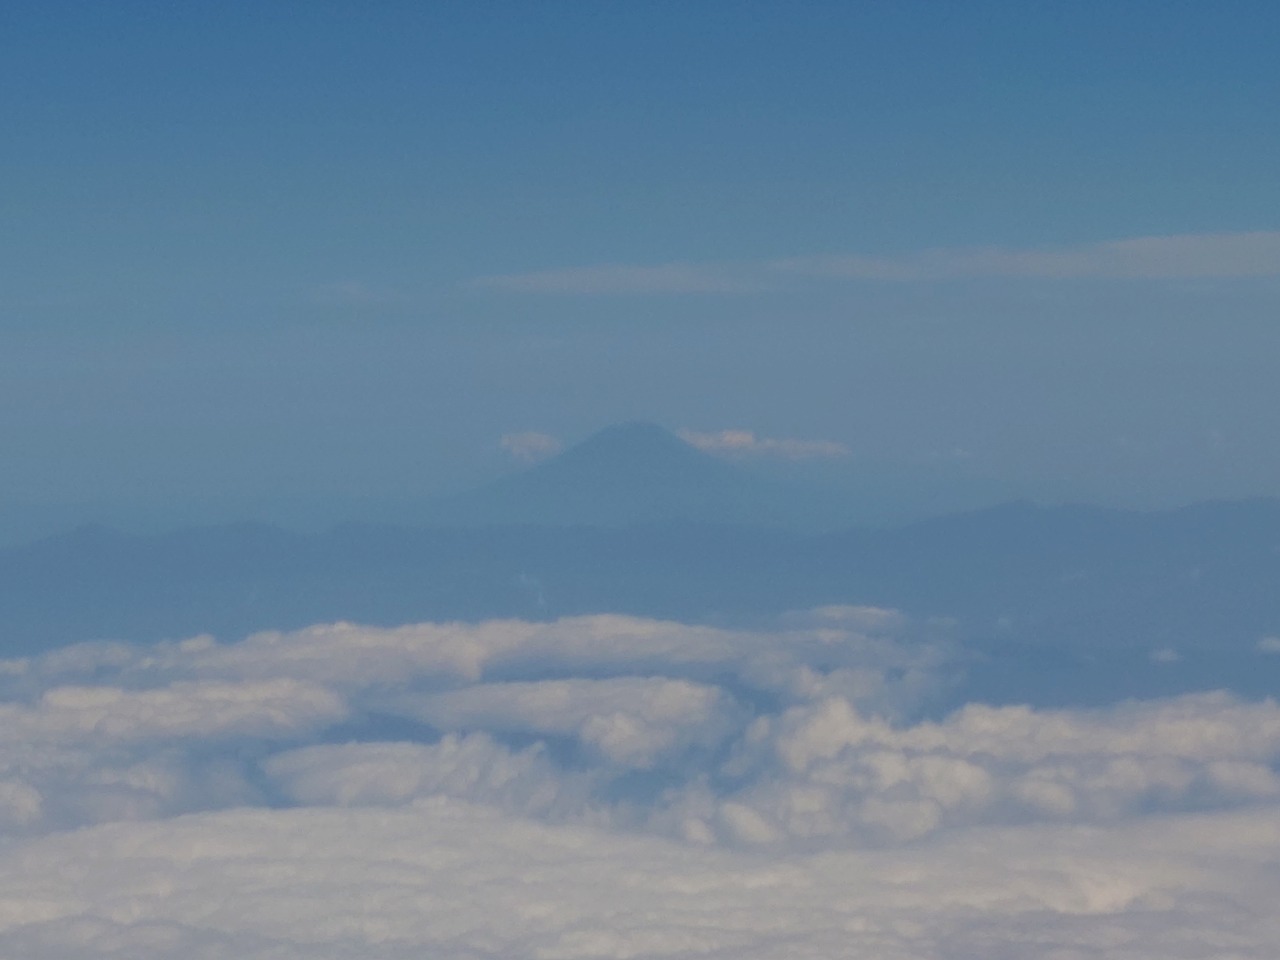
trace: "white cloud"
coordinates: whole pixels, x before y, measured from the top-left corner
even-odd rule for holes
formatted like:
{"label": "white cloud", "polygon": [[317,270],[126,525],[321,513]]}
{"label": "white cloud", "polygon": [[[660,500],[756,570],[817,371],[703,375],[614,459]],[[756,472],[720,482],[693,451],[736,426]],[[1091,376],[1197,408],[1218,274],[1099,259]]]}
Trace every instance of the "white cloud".
{"label": "white cloud", "polygon": [[574,679],[513,683],[483,684],[402,702],[401,710],[443,729],[496,730],[574,736],[612,763],[642,768],[651,768],[661,754],[695,744],[712,747],[731,733],[733,716],[740,712],[732,698],[718,688],[679,679],[630,677],[599,680]]}
{"label": "white cloud", "polygon": [[[433,696],[452,689],[458,696],[436,702],[460,712],[452,721],[506,733],[570,736],[611,765],[645,768],[692,747],[706,748],[732,732],[733,697],[697,677],[740,677],[742,683],[794,703],[823,693],[847,696],[868,709],[897,713],[919,699],[933,682],[930,666],[945,655],[936,644],[895,640],[912,629],[908,621],[868,607],[794,617],[782,633],[739,632],[609,615],[574,618],[548,624],[511,621],[376,628],[339,623],[289,633],[265,632],[228,645],[207,636],[144,647],[120,643],[83,644],[30,659],[6,661],[0,681],[0,831],[32,832],[105,820],[148,818],[254,800],[258,792],[240,754],[319,737],[331,725],[391,710],[396,703],[431,704]],[[508,681],[530,670],[559,676],[546,685],[480,682],[491,675]],[[522,691],[514,703],[487,713],[479,707],[493,691]],[[569,694],[559,709],[544,699],[555,690]],[[468,757],[481,748],[468,738]]]}
{"label": "white cloud", "polygon": [[264,764],[264,771],[293,802],[308,805],[366,806],[402,806],[419,799],[441,797],[477,801],[519,814],[549,817],[585,809],[592,778],[558,771],[540,744],[520,750],[507,749],[482,732],[463,736],[448,734],[435,744],[402,743],[353,743],[311,746],[275,755]]}
{"label": "white cloud", "polygon": [[250,742],[266,745],[312,735],[349,715],[345,701],[336,693],[310,682],[282,678],[264,681],[181,681],[148,690],[127,690],[114,686],[54,686],[42,693],[33,704],[0,703],[0,831],[28,832],[106,820],[147,818],[251,800],[256,795],[228,744]]}
{"label": "white cloud", "polygon": [[548,458],[560,452],[563,448],[563,442],[551,435],[534,431],[504,434],[500,440],[500,447],[517,460],[523,463],[534,463]]}
{"label": "white cloud", "polygon": [[1256,646],[1257,652],[1265,654],[1280,654],[1280,637],[1276,636],[1267,636],[1259,640]]}
{"label": "white cloud", "polygon": [[45,691],[33,707],[10,704],[0,705],[0,740],[7,743],[82,742],[115,743],[146,739],[178,739],[189,736],[216,737],[231,735],[268,737],[290,734],[344,718],[347,706],[339,696],[312,683],[282,678],[258,682],[232,683],[210,681],[178,683],[155,690],[130,691],[111,686],[58,686]]}
{"label": "white cloud", "polygon": [[1191,280],[1280,276],[1280,230],[1134,237],[1068,246],[1032,248],[982,247],[939,248],[891,256],[832,254],[729,264],[606,265],[581,267],[481,278],[479,285],[529,293],[556,294],[623,294],[746,293],[787,288],[805,279],[818,277],[875,282],[928,282],[980,278],[1041,279],[1106,278],[1140,280]]}
{"label": "white cloud", "polygon": [[1036,711],[1029,708],[968,705],[944,721],[900,727],[861,714],[842,698],[794,707],[777,716],[758,717],[748,729],[731,769],[750,785],[730,802],[753,811],[779,837],[853,836],[868,839],[913,839],[948,825],[1033,819],[1105,822],[1155,805],[1175,809],[1211,798],[1214,804],[1280,798],[1280,780],[1271,769],[1280,757],[1280,708],[1273,702],[1246,704],[1219,693],[1128,704],[1104,710]]}
{"label": "white cloud", "polygon": [[531,670],[566,677],[587,675],[700,677],[704,675],[739,676],[758,688],[805,698],[818,680],[856,682],[860,693],[849,692],[860,706],[892,714],[915,702],[939,680],[939,667],[952,653],[905,617],[871,607],[839,607],[791,617],[781,631],[740,631],[609,614],[572,617],[548,623],[501,619],[479,623],[425,623],[386,628],[343,623],[325,624],[290,632],[265,631],[228,645],[206,637],[146,647],[112,644],[82,644],[32,660],[8,661],[14,689],[86,683],[107,674],[132,687],[153,686],[184,680],[263,681],[282,678],[322,685],[360,705],[367,692],[377,699],[398,688],[445,689]]}
{"label": "white cloud", "polygon": [[863,956],[957,960],[1110,956],[1138,960],[1276,956],[1280,930],[1272,908],[1280,892],[1280,705],[1211,693],[1074,710],[970,704],[942,718],[920,719],[918,706],[955,669],[954,652],[899,612],[832,605],[789,617],[774,629],[732,630],[606,615],[544,623],[420,624],[385,629],[337,623],[221,644],[207,637],[150,646],[94,643],[6,664],[0,672],[0,954],[41,960],[252,956],[294,958],[744,958]]}
{"label": "white cloud", "polygon": [[851,455],[851,450],[844,444],[834,441],[758,437],[750,430],[730,429],[716,432],[701,432],[689,430],[680,430],[679,435],[682,440],[700,450],[717,455],[763,457],[774,457],[790,460],[843,458]]}
{"label": "white cloud", "polygon": [[990,829],[892,849],[815,851],[777,858],[629,835],[587,826],[545,825],[456,801],[436,800],[398,809],[239,810],[147,824],[114,824],[31,842],[0,859],[0,953],[32,959],[270,956],[278,960],[437,957],[443,960],[484,957],[555,958],[833,957],[1055,960],[1102,955],[1137,960],[1219,957],[1268,958],[1280,941],[1274,906],[1280,835],[1274,808],[1218,815],[1160,818],[1090,831],[1051,826]]}

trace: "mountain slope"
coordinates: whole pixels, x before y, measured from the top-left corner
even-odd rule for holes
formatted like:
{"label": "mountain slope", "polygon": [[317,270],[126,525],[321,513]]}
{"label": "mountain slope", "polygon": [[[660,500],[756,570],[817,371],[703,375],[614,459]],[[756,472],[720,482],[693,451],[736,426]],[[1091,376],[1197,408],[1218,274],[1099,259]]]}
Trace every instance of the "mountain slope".
{"label": "mountain slope", "polygon": [[808,511],[801,493],[704,454],[661,427],[645,423],[629,423],[605,429],[546,462],[477,490],[441,501],[436,512],[435,522],[455,524],[515,524],[615,526],[679,521],[784,525],[800,522]]}

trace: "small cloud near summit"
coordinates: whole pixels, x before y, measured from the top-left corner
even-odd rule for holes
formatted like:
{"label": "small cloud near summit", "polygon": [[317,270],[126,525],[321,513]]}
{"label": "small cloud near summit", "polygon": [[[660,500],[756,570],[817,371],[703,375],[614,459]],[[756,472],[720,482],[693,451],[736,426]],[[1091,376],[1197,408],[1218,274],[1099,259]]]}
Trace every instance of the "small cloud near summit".
{"label": "small cloud near summit", "polygon": [[535,463],[546,459],[560,452],[563,448],[562,442],[554,436],[536,431],[503,434],[500,440],[500,446],[514,458],[523,463]]}
{"label": "small cloud near summit", "polygon": [[679,431],[679,437],[687,443],[704,452],[716,455],[774,457],[790,460],[823,459],[848,457],[853,452],[845,445],[835,441],[758,437],[752,430],[730,429],[716,432]]}

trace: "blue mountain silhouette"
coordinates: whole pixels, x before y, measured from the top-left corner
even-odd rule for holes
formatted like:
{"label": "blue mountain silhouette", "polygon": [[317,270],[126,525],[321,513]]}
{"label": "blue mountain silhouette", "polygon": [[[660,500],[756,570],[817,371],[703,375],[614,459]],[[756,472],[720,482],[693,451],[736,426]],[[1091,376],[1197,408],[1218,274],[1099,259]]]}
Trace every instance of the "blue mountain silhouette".
{"label": "blue mountain silhouette", "polygon": [[650,423],[634,422],[608,427],[549,460],[476,490],[440,501],[433,517],[439,522],[455,524],[526,524],[615,526],[680,521],[766,525],[803,525],[818,506],[807,494],[701,452],[662,427]]}

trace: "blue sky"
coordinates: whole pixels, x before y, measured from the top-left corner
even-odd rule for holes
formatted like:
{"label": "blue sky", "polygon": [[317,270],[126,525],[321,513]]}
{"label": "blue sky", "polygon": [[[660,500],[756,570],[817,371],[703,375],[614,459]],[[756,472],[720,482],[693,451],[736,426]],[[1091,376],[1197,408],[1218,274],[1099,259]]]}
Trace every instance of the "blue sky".
{"label": "blue sky", "polygon": [[610,422],[639,418],[700,432],[730,429],[845,445],[849,470],[924,470],[983,479],[1021,495],[1155,504],[1204,497],[1280,493],[1274,360],[1280,353],[1280,180],[1278,12],[1270,3],[711,3],[83,4],[9,5],[0,16],[4,207],[0,253],[0,501],[12,505],[125,504],[179,519],[228,504],[414,496],[464,485],[507,468],[500,437],[535,430],[570,442]]}

